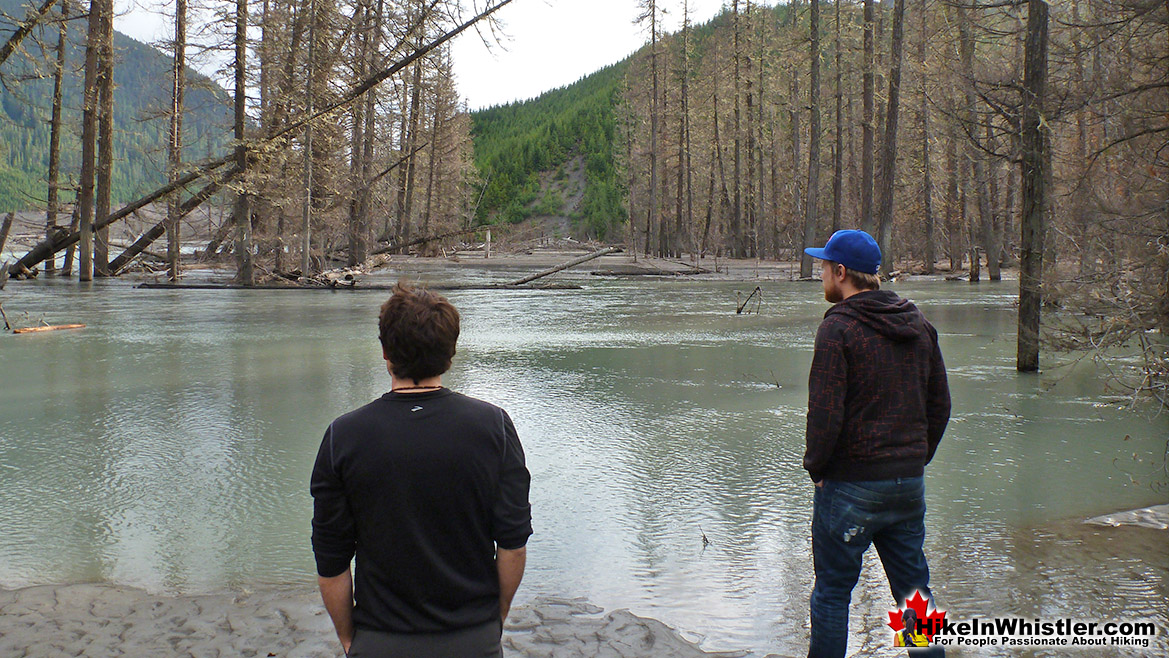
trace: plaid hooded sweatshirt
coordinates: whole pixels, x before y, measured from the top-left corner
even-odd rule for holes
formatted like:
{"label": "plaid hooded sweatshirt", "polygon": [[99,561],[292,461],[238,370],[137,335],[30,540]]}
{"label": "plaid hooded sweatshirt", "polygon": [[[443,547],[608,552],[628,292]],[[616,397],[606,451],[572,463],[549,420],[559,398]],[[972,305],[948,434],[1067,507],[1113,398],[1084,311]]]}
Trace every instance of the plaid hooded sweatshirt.
{"label": "plaid hooded sweatshirt", "polygon": [[921,476],[934,454],[949,419],[951,405],[947,379],[936,331],[912,303],[887,290],[862,291],[828,309],[817,333],[809,381],[809,399],[804,466],[814,482],[824,479],[859,481]]}

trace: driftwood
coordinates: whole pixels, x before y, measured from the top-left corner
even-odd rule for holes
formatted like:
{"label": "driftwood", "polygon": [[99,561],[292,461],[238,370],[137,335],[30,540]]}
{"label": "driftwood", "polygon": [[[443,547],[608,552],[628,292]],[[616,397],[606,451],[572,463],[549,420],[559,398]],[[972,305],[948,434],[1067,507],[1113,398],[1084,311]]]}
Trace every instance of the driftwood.
{"label": "driftwood", "polygon": [[13,334],[35,333],[62,330],[86,328],[86,324],[64,324],[62,325],[49,325],[20,328],[12,330]]}
{"label": "driftwood", "polygon": [[370,253],[370,257],[391,252],[417,245],[475,232],[484,228],[484,226],[481,225],[473,227],[435,235],[421,237],[406,241],[393,242],[386,246],[375,250]]}
{"label": "driftwood", "polygon": [[605,248],[567,262],[557,266],[517,280],[506,284],[510,286],[518,286],[526,284],[537,279],[542,278],[585,262],[613,253],[621,251],[621,247],[614,246]]}
{"label": "driftwood", "polygon": [[[742,314],[747,305],[749,304],[752,298],[756,298],[755,314],[758,314],[762,299],[762,287],[756,286],[749,296],[738,305],[736,312],[736,314]],[[737,298],[740,293],[736,291]],[[751,314],[750,309],[746,313]]]}
{"label": "driftwood", "polygon": [[9,276],[8,265],[7,261],[2,261],[4,262],[0,262],[0,290],[4,290],[3,289],[8,280]]}

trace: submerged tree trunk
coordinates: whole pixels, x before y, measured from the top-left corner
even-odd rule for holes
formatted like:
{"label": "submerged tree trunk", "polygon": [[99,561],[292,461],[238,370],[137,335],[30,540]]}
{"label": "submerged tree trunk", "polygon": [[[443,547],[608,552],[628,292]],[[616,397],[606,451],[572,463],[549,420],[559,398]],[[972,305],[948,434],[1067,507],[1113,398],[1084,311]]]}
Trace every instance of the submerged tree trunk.
{"label": "submerged tree trunk", "polygon": [[99,118],[95,215],[95,221],[104,225],[95,234],[94,269],[96,276],[109,276],[109,225],[105,220],[111,211],[113,144],[113,24],[113,0],[103,0],[101,20],[101,44],[99,64],[99,78],[98,100],[100,109]]}
{"label": "submerged tree trunk", "polygon": [[[168,167],[169,178],[172,183],[178,176],[182,160],[182,132],[184,107],[185,75],[186,22],[187,4],[186,0],[176,0],[173,53],[172,80],[172,101],[169,134]],[[176,282],[179,276],[180,258],[181,221],[179,196],[177,192],[168,196],[167,209],[168,220],[166,226],[168,279]]]}
{"label": "submerged tree trunk", "polygon": [[[48,173],[48,191],[46,221],[46,238],[51,239],[57,230],[57,217],[60,210],[59,189],[60,167],[60,141],[62,125],[62,89],[63,73],[66,63],[66,49],[69,6],[68,0],[62,3],[56,50],[56,62],[53,78],[54,82],[52,115],[50,129],[50,143]],[[53,273],[55,266],[55,256],[46,261],[45,273]]]}
{"label": "submerged tree trunk", "polygon": [[103,0],[91,0],[88,21],[84,84],[81,166],[78,199],[80,215],[79,281],[91,281],[93,276],[93,242],[95,158],[97,147],[99,57],[101,38],[101,14],[103,10]]}
{"label": "submerged tree trunk", "polygon": [[1048,7],[1045,0],[1029,0],[1025,57],[1022,129],[1022,188],[1023,204],[1021,238],[1020,291],[1019,304],[1017,369],[1028,373],[1039,369],[1039,336],[1042,295],[1041,280],[1043,267],[1044,215],[1046,203],[1046,188],[1047,142],[1044,125],[1044,98],[1046,91],[1048,34]]}

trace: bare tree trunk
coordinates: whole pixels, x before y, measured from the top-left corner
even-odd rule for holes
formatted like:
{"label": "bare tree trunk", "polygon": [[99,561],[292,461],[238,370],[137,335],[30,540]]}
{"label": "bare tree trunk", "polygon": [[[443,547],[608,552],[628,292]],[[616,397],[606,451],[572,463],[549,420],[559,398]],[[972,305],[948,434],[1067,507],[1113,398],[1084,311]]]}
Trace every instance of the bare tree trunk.
{"label": "bare tree trunk", "polygon": [[[0,225],[0,253],[2,253],[14,218],[14,212],[8,212]],[[5,268],[5,272],[7,272],[7,268]]]}
{"label": "bare tree trunk", "polygon": [[924,206],[925,240],[924,258],[926,274],[933,274],[935,270],[936,252],[935,223],[933,201],[933,188],[930,158],[930,122],[926,78],[928,62],[927,57],[927,38],[928,34],[927,15],[927,0],[921,0],[920,11],[921,32],[919,44],[921,111],[922,133],[923,201]]}
{"label": "bare tree trunk", "polygon": [[[57,217],[60,210],[59,193],[60,163],[60,140],[62,124],[62,87],[63,73],[66,63],[66,49],[69,6],[68,0],[63,0],[58,28],[58,40],[56,48],[56,64],[53,78],[54,82],[52,114],[50,132],[50,144],[48,174],[48,191],[46,221],[46,238],[51,239],[57,230]],[[56,257],[50,257],[46,262],[45,273],[50,274],[54,272]]]}
{"label": "bare tree trunk", "polygon": [[734,0],[733,7],[733,67],[734,99],[734,153],[733,174],[734,198],[731,219],[731,231],[730,252],[732,257],[739,257],[743,256],[741,178],[741,90],[741,19],[738,0]]}
{"label": "bare tree trunk", "polygon": [[844,134],[843,111],[843,94],[841,36],[841,21],[840,0],[835,0],[834,62],[835,86],[835,144],[833,156],[833,210],[832,229],[833,233],[840,229],[842,220],[843,166]]}
{"label": "bare tree trunk", "polygon": [[[658,143],[660,104],[658,62],[658,30],[656,0],[649,0],[648,9],[651,28],[651,49],[650,54],[652,82],[652,94],[650,116],[650,178],[649,201],[645,237],[645,255],[650,256],[650,239],[651,227],[660,224],[658,160]],[[659,253],[663,250],[659,242]]]}
{"label": "bare tree trunk", "polygon": [[[998,202],[1000,198],[999,187],[999,172],[1001,159],[996,157],[987,161],[986,177],[988,181],[988,219],[981,224],[983,246],[987,263],[989,279],[993,281],[1001,280],[1000,266],[1001,246],[1001,241],[999,237],[999,213]],[[997,143],[989,120],[983,124],[985,139],[984,146],[992,153],[997,152]]]}
{"label": "bare tree trunk", "polygon": [[[364,254],[360,244],[363,238],[360,228],[361,200],[365,183],[363,176],[363,153],[366,103],[361,102],[353,104],[350,109],[351,119],[350,162],[350,185],[347,230],[348,235],[347,266],[354,267],[364,262]],[[355,13],[360,15],[360,21],[357,27],[359,44],[356,65],[357,79],[366,77],[370,55],[370,44],[372,39],[370,9],[367,2],[361,2]]]}
{"label": "bare tree trunk", "polygon": [[715,164],[717,157],[717,145],[712,150],[706,209],[704,226],[702,235],[698,249],[700,258],[705,257],[708,246],[708,241],[712,224],[715,193],[715,186],[716,168]]}
{"label": "bare tree trunk", "polygon": [[963,260],[963,250],[960,237],[961,231],[959,221],[960,204],[959,191],[959,164],[957,154],[957,138],[952,129],[947,144],[946,154],[947,164],[946,221],[946,228],[948,236],[948,253],[951,273],[955,272],[961,268]]}
{"label": "bare tree trunk", "polygon": [[820,158],[820,65],[820,13],[819,0],[811,0],[810,37],[810,55],[811,69],[810,76],[809,105],[811,110],[807,200],[805,206],[803,241],[801,253],[800,278],[808,278],[812,277],[812,258],[803,249],[815,245],[816,225],[818,217]]}
{"label": "bare tree trunk", "polygon": [[[172,80],[172,100],[169,137],[168,162],[169,179],[172,183],[179,175],[182,159],[182,132],[184,107],[185,75],[186,22],[187,4],[186,0],[176,0],[173,53]],[[168,221],[166,226],[168,278],[172,281],[177,281],[180,273],[180,243],[181,221],[179,196],[177,192],[170,195],[167,203]]]}
{"label": "bare tree trunk", "polygon": [[[76,248],[76,242],[67,247],[62,268],[60,272],[60,276],[71,276]],[[69,230],[70,234],[78,233],[79,229],[80,213],[80,208],[78,204],[75,204],[72,210]],[[56,241],[51,239],[45,242],[52,244]]]}
{"label": "bare tree trunk", "polygon": [[878,194],[878,240],[882,255],[881,269],[887,276],[891,270],[894,258],[891,247],[896,173],[896,150],[899,114],[899,102],[903,47],[905,0],[895,0],[891,41],[889,87],[885,131],[882,147],[881,173]]}
{"label": "bare tree trunk", "polygon": [[93,276],[93,240],[95,164],[98,116],[98,78],[102,31],[101,15],[104,0],[91,0],[88,21],[85,70],[82,138],[82,156],[78,198],[80,217],[79,281],[91,281]]}
{"label": "bare tree trunk", "polygon": [[423,217],[422,230],[423,234],[430,234],[430,221],[432,213],[435,181],[438,155],[441,151],[439,143],[440,131],[442,123],[442,114],[443,110],[437,87],[434,91],[434,104],[432,110],[432,127],[430,143],[430,152],[428,163],[426,199]]}
{"label": "bare tree trunk", "polygon": [[[370,89],[365,98],[366,107],[364,112],[365,126],[363,133],[362,161],[360,177],[362,185],[359,201],[357,228],[358,239],[351,249],[356,252],[358,262],[364,262],[368,255],[368,240],[370,229],[369,217],[372,191],[370,176],[372,172],[376,129],[376,114],[377,102],[376,89]],[[374,68],[381,67],[380,57],[375,59],[380,51],[384,10],[384,0],[378,0],[375,13],[373,34],[368,53]]]}
{"label": "bare tree trunk", "polygon": [[[113,0],[103,0],[101,15],[101,44],[99,56],[98,96],[99,112],[95,221],[104,224],[111,211],[111,195],[113,148],[113,25]],[[96,232],[94,250],[94,275],[99,276],[109,276],[109,228],[107,224]]]}
{"label": "bare tree trunk", "polygon": [[235,165],[240,172],[239,177],[243,186],[237,195],[234,212],[234,217],[237,233],[235,249],[237,260],[237,283],[247,286],[255,285],[252,258],[251,214],[251,202],[248,190],[247,169],[248,164],[245,127],[247,119],[246,114],[246,68],[248,9],[247,0],[236,0],[235,31],[234,94],[234,111]]}
{"label": "bare tree trunk", "polygon": [[[312,272],[311,251],[311,225],[314,183],[313,123],[305,124],[303,162],[303,171],[304,199],[302,208],[301,235],[301,252],[300,269],[302,277],[310,277]],[[305,102],[307,114],[312,116],[315,98],[314,86],[316,59],[316,39],[318,17],[315,0],[310,0],[308,7],[308,48],[307,69],[305,81]]]}
{"label": "bare tree trunk", "polygon": [[[984,154],[977,143],[977,117],[976,113],[977,99],[974,87],[974,77],[973,62],[975,51],[967,9],[960,4],[957,8],[960,56],[963,75],[963,87],[965,103],[962,113],[962,120],[966,124],[968,136],[967,153],[974,172],[974,186],[983,245],[989,254],[989,247],[986,243],[988,238],[993,232],[993,222],[989,196],[989,184],[984,159]],[[970,282],[979,282],[980,274],[977,241],[970,242],[972,263],[970,269]]]}
{"label": "bare tree trunk", "polygon": [[1022,128],[1023,204],[1021,237],[1020,292],[1019,305],[1017,370],[1024,372],[1038,371],[1039,365],[1039,336],[1042,295],[1041,282],[1043,267],[1044,216],[1046,200],[1045,172],[1047,144],[1043,119],[1047,72],[1048,22],[1048,6],[1046,0],[1029,0],[1025,60]]}
{"label": "bare tree trunk", "polygon": [[680,245],[683,234],[684,200],[685,196],[686,138],[686,126],[685,107],[683,99],[678,116],[678,127],[677,156],[678,162],[676,170],[675,195],[675,212],[674,227],[672,231],[673,240],[669,246],[672,253],[675,257],[680,257]]}
{"label": "bare tree trunk", "polygon": [[[372,192],[370,178],[372,172],[376,126],[376,110],[377,106],[376,91],[371,89],[364,100],[366,106],[363,114],[364,122],[361,167],[359,178],[362,184],[358,197],[358,210],[355,231],[356,240],[351,243],[350,250],[358,263],[362,263],[368,258],[370,225],[369,217]],[[379,53],[384,0],[378,0],[374,23],[374,32],[368,53],[372,59]]]}
{"label": "bare tree trunk", "polygon": [[874,0],[863,0],[863,44],[862,113],[862,149],[861,160],[862,170],[861,193],[861,228],[870,233],[875,233],[875,219],[873,211],[874,171],[874,33]]}
{"label": "bare tree trunk", "polygon": [[410,104],[408,146],[407,153],[410,153],[404,172],[403,190],[404,196],[399,219],[399,239],[407,239],[411,231],[410,225],[413,201],[416,160],[414,153],[414,147],[416,143],[420,111],[420,103],[422,63],[417,61],[414,68]]}

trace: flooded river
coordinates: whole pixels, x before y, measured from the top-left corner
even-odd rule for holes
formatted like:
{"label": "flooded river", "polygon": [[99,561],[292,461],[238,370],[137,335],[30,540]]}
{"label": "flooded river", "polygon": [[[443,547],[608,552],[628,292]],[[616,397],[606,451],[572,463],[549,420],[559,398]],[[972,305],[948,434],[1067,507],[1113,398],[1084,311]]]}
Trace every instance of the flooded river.
{"label": "flooded river", "polygon": [[[520,602],[541,594],[585,597],[592,603],[661,619],[709,648],[796,655],[806,651],[812,487],[800,463],[814,329],[827,306],[816,283],[764,282],[760,315],[735,315],[736,291],[747,294],[756,283],[601,279],[577,272],[582,291],[457,291],[447,294],[462,312],[464,329],[448,387],[504,406],[514,418],[530,462],[535,533]],[[0,338],[0,586],[101,581],[185,593],[315,582],[309,538],[308,472],[330,419],[383,393],[389,384],[376,338],[376,311],[387,292],[136,291],[126,282],[101,282],[82,290],[75,281],[12,282],[2,295],[10,320],[88,323],[86,330]],[[1028,376],[1014,372],[1014,285],[921,282],[892,287],[917,302],[939,330],[954,400],[954,416],[927,476],[927,552],[940,605],[962,618],[1010,615],[1156,621],[1166,647],[1169,547],[1166,533],[1136,528],[1101,529],[1080,524],[1085,517],[1167,501],[1149,488],[1147,457],[1163,454],[1169,419],[1113,406],[1091,362]],[[853,597],[853,652],[890,646],[884,616],[891,600],[874,553]],[[439,270],[423,274],[428,280],[472,283],[501,276],[487,270]]]}

